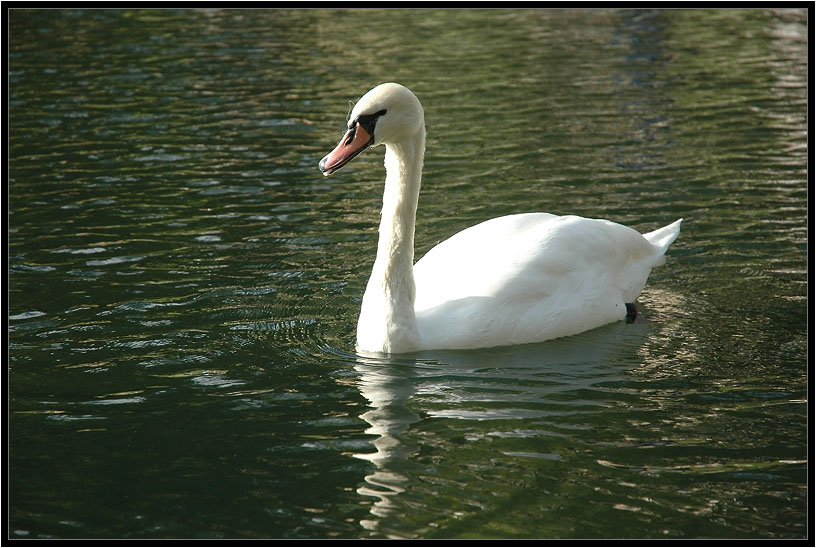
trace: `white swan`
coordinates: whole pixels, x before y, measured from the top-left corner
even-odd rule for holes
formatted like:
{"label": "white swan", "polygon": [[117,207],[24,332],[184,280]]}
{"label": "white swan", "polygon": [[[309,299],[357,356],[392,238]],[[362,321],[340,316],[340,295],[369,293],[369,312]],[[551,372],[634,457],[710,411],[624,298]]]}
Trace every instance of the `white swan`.
{"label": "white swan", "polygon": [[536,212],[493,218],[462,231],[434,247],[414,265],[414,232],[425,145],[424,111],[414,93],[397,83],[384,83],[365,94],[351,111],[348,130],[336,148],[321,160],[318,168],[328,177],[368,147],[385,144],[386,177],[376,259],[364,294],[357,330],[357,351],[367,353],[401,353],[432,349],[462,349],[537,342],[584,331],[623,319],[634,312],[633,302],[644,287],[651,268],[664,262],[664,253],[679,233],[682,219],[646,235],[614,222]]}

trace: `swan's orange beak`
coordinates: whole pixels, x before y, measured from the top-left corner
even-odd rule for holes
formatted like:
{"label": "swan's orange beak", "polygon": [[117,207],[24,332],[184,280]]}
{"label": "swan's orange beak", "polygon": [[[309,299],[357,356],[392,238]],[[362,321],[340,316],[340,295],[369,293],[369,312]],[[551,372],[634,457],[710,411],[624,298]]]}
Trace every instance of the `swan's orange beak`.
{"label": "swan's orange beak", "polygon": [[335,149],[323,158],[319,163],[319,168],[325,177],[334,173],[366,149],[374,140],[373,136],[366,131],[359,122],[348,130]]}

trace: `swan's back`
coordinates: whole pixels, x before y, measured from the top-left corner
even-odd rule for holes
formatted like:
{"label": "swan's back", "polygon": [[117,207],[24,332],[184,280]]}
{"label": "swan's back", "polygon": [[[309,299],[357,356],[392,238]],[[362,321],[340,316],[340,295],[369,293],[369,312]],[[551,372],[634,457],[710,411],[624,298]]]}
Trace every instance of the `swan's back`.
{"label": "swan's back", "polygon": [[626,317],[626,303],[633,302],[644,287],[651,268],[663,263],[665,250],[679,232],[679,221],[644,236],[632,229],[610,221],[537,213],[530,213],[494,218],[460,232],[429,251],[415,266],[416,299],[415,310],[424,348],[470,348],[541,341],[585,331]]}

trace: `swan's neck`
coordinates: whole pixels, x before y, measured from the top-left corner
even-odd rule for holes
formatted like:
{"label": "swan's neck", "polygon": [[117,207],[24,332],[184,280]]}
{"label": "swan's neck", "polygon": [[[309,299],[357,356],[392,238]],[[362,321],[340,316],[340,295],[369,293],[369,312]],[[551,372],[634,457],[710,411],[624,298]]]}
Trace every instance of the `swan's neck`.
{"label": "swan's neck", "polygon": [[[414,293],[413,272],[414,238],[417,207],[421,181],[422,162],[424,151],[424,134],[422,139],[397,145],[387,145],[385,155],[386,177],[379,233],[378,249],[372,279],[376,274],[385,282],[385,286],[395,290],[394,296],[409,298],[412,310]],[[410,291],[402,291],[403,284],[407,284]]]}
{"label": "swan's neck", "polygon": [[358,326],[357,341],[358,349],[383,352],[403,352],[418,349],[419,336],[414,309],[415,291],[413,272],[414,238],[417,205],[420,187],[425,144],[424,126],[416,135],[397,144],[386,144],[385,163],[386,177],[377,253],[376,258],[364,297]]}

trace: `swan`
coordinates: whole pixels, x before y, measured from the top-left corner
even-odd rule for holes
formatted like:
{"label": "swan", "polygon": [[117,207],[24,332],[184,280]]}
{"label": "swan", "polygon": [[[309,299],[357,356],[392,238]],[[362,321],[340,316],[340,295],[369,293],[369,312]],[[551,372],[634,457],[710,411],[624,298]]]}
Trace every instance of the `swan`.
{"label": "swan", "polygon": [[468,349],[538,342],[582,332],[636,315],[633,303],[644,287],[651,268],[665,263],[664,253],[679,234],[682,219],[643,235],[629,227],[605,220],[540,213],[521,213],[490,219],[464,230],[435,246],[414,265],[414,234],[425,147],[424,111],[418,99],[408,88],[396,83],[383,83],[370,90],[356,104],[350,113],[347,130],[337,147],[318,162],[322,174],[330,176],[368,148],[384,144],[386,176],[376,256],[362,301],[357,328],[357,351],[361,353],[394,354],[436,349]]}

